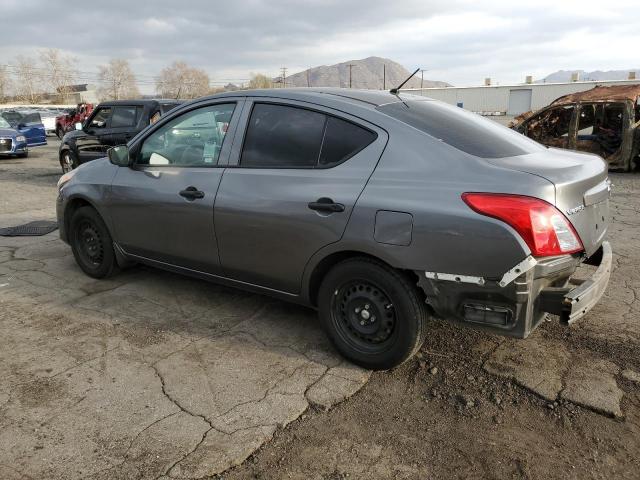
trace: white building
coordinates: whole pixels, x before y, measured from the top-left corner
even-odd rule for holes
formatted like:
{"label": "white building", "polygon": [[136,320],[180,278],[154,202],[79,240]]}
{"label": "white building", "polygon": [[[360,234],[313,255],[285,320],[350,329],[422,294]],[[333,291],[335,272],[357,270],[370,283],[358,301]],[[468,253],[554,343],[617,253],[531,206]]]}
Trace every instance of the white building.
{"label": "white building", "polygon": [[615,81],[576,81],[564,83],[530,83],[511,85],[490,85],[490,79],[486,80],[487,85],[472,87],[446,87],[415,89],[402,89],[406,93],[427,96],[484,115],[507,116],[511,117],[530,110],[536,110],[548,105],[557,98],[564,95],[588,90],[598,85],[613,85],[636,84],[640,81],[635,79]]}

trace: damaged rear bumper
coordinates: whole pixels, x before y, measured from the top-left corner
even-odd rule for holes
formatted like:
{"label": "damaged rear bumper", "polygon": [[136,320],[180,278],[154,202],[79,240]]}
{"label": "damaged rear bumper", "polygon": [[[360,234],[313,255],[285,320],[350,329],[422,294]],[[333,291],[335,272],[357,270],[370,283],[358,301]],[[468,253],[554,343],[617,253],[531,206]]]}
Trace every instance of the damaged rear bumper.
{"label": "damaged rear bumper", "polygon": [[540,304],[543,311],[553,314],[558,315],[563,323],[570,324],[579,319],[592,309],[605,292],[610,277],[612,261],[612,252],[609,242],[604,242],[596,254],[589,259],[590,263],[599,266],[591,278],[579,281],[578,285],[573,287],[548,287],[542,290],[540,296]]}
{"label": "damaged rear bumper", "polygon": [[608,242],[604,242],[598,251],[583,263],[599,266],[596,271],[589,279],[582,281],[572,280],[571,277],[584,259],[578,256],[572,255],[534,259],[530,257],[498,279],[418,272],[420,279],[419,284],[427,296],[427,301],[438,316],[504,335],[522,338],[527,337],[549,313],[558,315],[564,324],[570,324],[585,315],[599,300],[606,289],[611,272],[612,252]]}

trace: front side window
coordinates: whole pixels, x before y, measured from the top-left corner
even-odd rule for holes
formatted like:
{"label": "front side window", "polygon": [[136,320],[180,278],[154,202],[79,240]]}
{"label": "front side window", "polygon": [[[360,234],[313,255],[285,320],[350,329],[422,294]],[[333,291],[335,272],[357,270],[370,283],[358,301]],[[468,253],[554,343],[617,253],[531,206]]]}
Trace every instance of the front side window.
{"label": "front side window", "polygon": [[111,115],[111,108],[100,108],[90,122],[90,127],[95,128],[106,128],[109,119]]}
{"label": "front side window", "polygon": [[148,136],[143,143],[136,164],[141,165],[166,165],[195,167],[196,166],[214,166],[218,164],[221,148],[236,104],[232,103],[208,106],[199,108],[186,113],[170,121]]}
{"label": "front side window", "polygon": [[527,126],[527,136],[543,144],[550,140],[567,138],[569,133],[572,117],[575,107],[571,105],[553,108],[546,111],[530,120]]}
{"label": "front side window", "polygon": [[141,111],[141,107],[131,106],[123,106],[121,107],[116,107],[113,109],[113,113],[111,125],[112,128],[125,127],[136,127]]}
{"label": "front side window", "polygon": [[258,103],[253,108],[247,131],[240,163],[241,167],[260,168],[328,168],[343,162],[360,151],[376,139],[376,134],[366,129],[345,120],[318,112],[291,106]]}

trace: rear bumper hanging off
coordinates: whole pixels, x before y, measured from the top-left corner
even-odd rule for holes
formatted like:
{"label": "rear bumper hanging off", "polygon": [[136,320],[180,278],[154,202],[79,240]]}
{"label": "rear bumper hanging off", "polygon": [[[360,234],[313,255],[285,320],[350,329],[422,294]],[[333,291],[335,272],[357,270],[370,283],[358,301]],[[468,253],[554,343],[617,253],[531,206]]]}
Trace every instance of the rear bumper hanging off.
{"label": "rear bumper hanging off", "polygon": [[[528,257],[499,278],[493,279],[429,272],[419,272],[419,284],[436,314],[442,318],[449,319],[504,335],[525,338],[538,326],[548,313],[558,315],[563,324],[571,324],[589,312],[601,298],[608,284],[612,266],[612,251],[609,242],[603,242],[600,248],[586,260],[577,255],[568,255],[538,258]],[[581,262],[599,267],[595,273],[586,280],[571,279]]]}
{"label": "rear bumper hanging off", "polygon": [[560,316],[561,322],[568,325],[579,319],[592,309],[602,296],[609,282],[612,262],[612,250],[609,242],[604,242],[599,251],[591,257],[589,262],[598,266],[596,272],[588,279],[579,282],[578,286],[570,287],[551,287],[543,288],[540,293],[540,306],[543,311]]}

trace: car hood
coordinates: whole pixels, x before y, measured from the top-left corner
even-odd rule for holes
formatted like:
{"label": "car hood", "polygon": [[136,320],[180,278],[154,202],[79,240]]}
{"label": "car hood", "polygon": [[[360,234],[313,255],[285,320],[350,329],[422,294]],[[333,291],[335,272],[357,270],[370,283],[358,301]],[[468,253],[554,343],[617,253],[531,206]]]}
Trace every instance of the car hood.
{"label": "car hood", "polygon": [[16,130],[7,128],[0,128],[0,136],[9,136],[13,137],[17,135],[18,132]]}
{"label": "car hood", "polygon": [[88,135],[83,131],[81,130],[72,130],[70,131],[64,135],[64,140],[75,139],[85,137]]}

